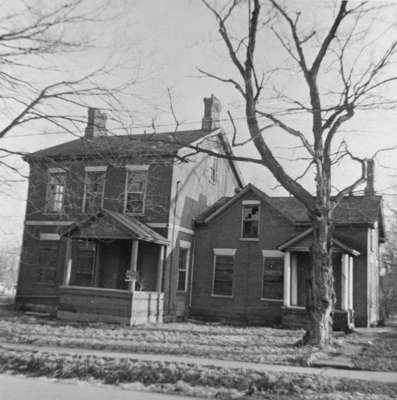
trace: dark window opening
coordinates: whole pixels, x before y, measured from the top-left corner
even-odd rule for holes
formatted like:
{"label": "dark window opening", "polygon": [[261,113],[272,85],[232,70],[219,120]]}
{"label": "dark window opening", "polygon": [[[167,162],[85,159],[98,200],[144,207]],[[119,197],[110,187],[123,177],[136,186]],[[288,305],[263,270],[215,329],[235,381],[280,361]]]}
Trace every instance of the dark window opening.
{"label": "dark window opening", "polygon": [[284,262],[283,258],[277,257],[267,257],[264,259],[263,276],[263,281],[262,298],[274,299],[281,300],[283,299],[283,284],[284,286],[283,277]]}
{"label": "dark window opening", "polygon": [[35,281],[39,283],[55,285],[56,281],[56,274],[58,259],[58,241],[40,241],[39,248],[39,258],[38,265],[36,270]]}
{"label": "dark window opening", "polygon": [[242,236],[244,238],[258,238],[259,230],[259,205],[243,205],[243,213]]}
{"label": "dark window opening", "polygon": [[215,255],[215,266],[213,286],[213,295],[226,296],[233,296],[233,278],[234,260],[234,256],[219,255]]}

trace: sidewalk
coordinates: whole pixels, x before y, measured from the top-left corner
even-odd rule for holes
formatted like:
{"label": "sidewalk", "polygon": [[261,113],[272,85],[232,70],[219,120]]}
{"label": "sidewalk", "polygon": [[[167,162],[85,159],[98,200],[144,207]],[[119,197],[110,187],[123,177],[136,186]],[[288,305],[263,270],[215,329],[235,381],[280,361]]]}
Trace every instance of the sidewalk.
{"label": "sidewalk", "polygon": [[5,342],[0,342],[0,349],[10,350],[54,353],[61,354],[92,355],[100,357],[106,357],[119,359],[123,358],[127,358],[140,361],[149,361],[174,362],[199,365],[200,366],[212,366],[235,369],[240,368],[248,369],[260,372],[277,373],[286,373],[316,375],[332,378],[342,378],[353,379],[383,383],[397,383],[397,372],[387,372],[369,371],[345,369],[317,368],[283,365],[261,364],[246,362],[240,362],[224,360],[217,360],[160,354],[143,354],[76,348],[31,345]]}

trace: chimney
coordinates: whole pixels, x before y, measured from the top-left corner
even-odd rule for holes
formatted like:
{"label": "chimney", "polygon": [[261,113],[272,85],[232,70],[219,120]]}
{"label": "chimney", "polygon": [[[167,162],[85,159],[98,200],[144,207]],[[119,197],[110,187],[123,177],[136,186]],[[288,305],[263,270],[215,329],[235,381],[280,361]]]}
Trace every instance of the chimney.
{"label": "chimney", "polygon": [[107,135],[107,131],[106,126],[107,115],[103,112],[96,108],[91,108],[91,106],[88,110],[88,120],[87,125],[85,131],[85,138],[92,139],[98,137]]}
{"label": "chimney", "polygon": [[216,129],[220,127],[220,120],[221,104],[218,98],[213,95],[210,96],[212,97],[204,98],[204,116],[202,120],[202,130],[206,130],[210,131]]}
{"label": "chimney", "polygon": [[373,196],[375,195],[374,182],[374,161],[373,159],[370,159],[366,160],[366,186],[364,192],[365,196]]}

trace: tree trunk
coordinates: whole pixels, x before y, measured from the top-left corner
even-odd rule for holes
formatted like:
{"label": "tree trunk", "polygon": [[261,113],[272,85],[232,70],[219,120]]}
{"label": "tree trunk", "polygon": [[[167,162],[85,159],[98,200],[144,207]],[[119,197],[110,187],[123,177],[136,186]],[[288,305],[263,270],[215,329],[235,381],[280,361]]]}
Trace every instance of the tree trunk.
{"label": "tree trunk", "polygon": [[332,318],[331,314],[334,307],[335,298],[332,262],[332,224],[330,221],[328,213],[329,207],[324,207],[317,216],[312,217],[313,237],[313,241],[311,251],[311,262],[309,266],[308,277],[307,303],[306,308],[309,319],[309,326],[303,338],[303,344],[317,345],[323,348],[331,343],[332,323]]}

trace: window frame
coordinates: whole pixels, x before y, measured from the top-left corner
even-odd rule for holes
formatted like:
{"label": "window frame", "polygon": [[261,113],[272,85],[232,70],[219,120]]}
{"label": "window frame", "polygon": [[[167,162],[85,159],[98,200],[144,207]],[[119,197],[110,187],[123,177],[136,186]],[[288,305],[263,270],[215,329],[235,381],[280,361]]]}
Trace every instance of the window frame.
{"label": "window frame", "polygon": [[[44,234],[40,233],[39,247],[38,251],[37,262],[33,283],[36,285],[47,286],[57,286],[57,275],[59,259],[59,235],[56,239],[56,234]],[[50,267],[46,264],[43,268],[41,265],[42,250],[49,247],[49,245],[54,246],[55,253],[55,266]],[[54,276],[53,280],[38,280],[38,274],[39,270],[43,270],[44,269],[53,271]],[[55,235],[51,237],[50,235]],[[44,257],[47,259],[49,257]]]}
{"label": "window frame", "polygon": [[[258,200],[244,200],[241,205],[241,233],[240,240],[243,241],[259,241],[260,229],[261,206],[261,202]],[[249,207],[256,206],[258,207],[258,228],[257,237],[245,237],[244,234],[244,222],[246,221],[244,217],[244,208]]]}
{"label": "window frame", "polygon": [[[260,300],[262,301],[279,302],[283,302],[284,300],[284,264],[285,253],[277,250],[262,250],[262,260],[261,281],[261,285]],[[281,299],[277,299],[268,297],[264,297],[264,288],[265,268],[265,264],[266,258],[278,258],[281,260],[282,264],[282,286],[283,294]]]}
{"label": "window frame", "polygon": [[[213,251],[214,252],[213,257],[213,271],[212,282],[211,297],[218,298],[233,299],[234,297],[234,277],[235,261],[235,257],[236,249],[222,248],[214,248]],[[216,262],[217,256],[228,256],[233,258],[233,262],[232,283],[232,288],[231,293],[230,295],[218,294],[214,293],[215,286],[216,266]]]}
{"label": "window frame", "polygon": [[[124,192],[124,205],[123,209],[125,214],[130,215],[136,215],[141,216],[145,214],[146,204],[147,191],[149,174],[149,165],[126,165],[126,174]],[[135,172],[145,172],[146,178],[145,185],[145,189],[143,193],[143,200],[142,199],[143,204],[141,212],[127,212],[128,194],[131,193],[141,193],[143,192],[129,192],[128,190],[129,174]]]}
{"label": "window frame", "polygon": [[[47,173],[46,193],[45,198],[44,210],[45,214],[63,214],[65,206],[65,200],[67,184],[67,171],[63,168],[58,168],[48,168]],[[55,175],[64,175],[63,189],[62,196],[62,201],[60,210],[51,210],[49,209],[51,190],[51,177]]]}
{"label": "window frame", "polygon": [[100,208],[103,208],[104,199],[105,195],[105,191],[107,175],[106,176],[107,170],[107,166],[88,166],[90,167],[85,167],[84,186],[83,198],[82,211],[83,213],[87,213],[90,212],[86,209],[87,205],[87,178],[89,173],[104,173],[104,180],[101,197]]}
{"label": "window frame", "polygon": [[[181,240],[180,243],[179,248],[178,265],[177,286],[176,284],[177,292],[182,293],[186,293],[188,290],[188,280],[190,265],[191,243],[186,241]],[[180,267],[181,255],[181,250],[186,251],[185,269],[181,269]],[[185,273],[184,289],[179,289],[180,275],[180,271],[184,271]]]}

